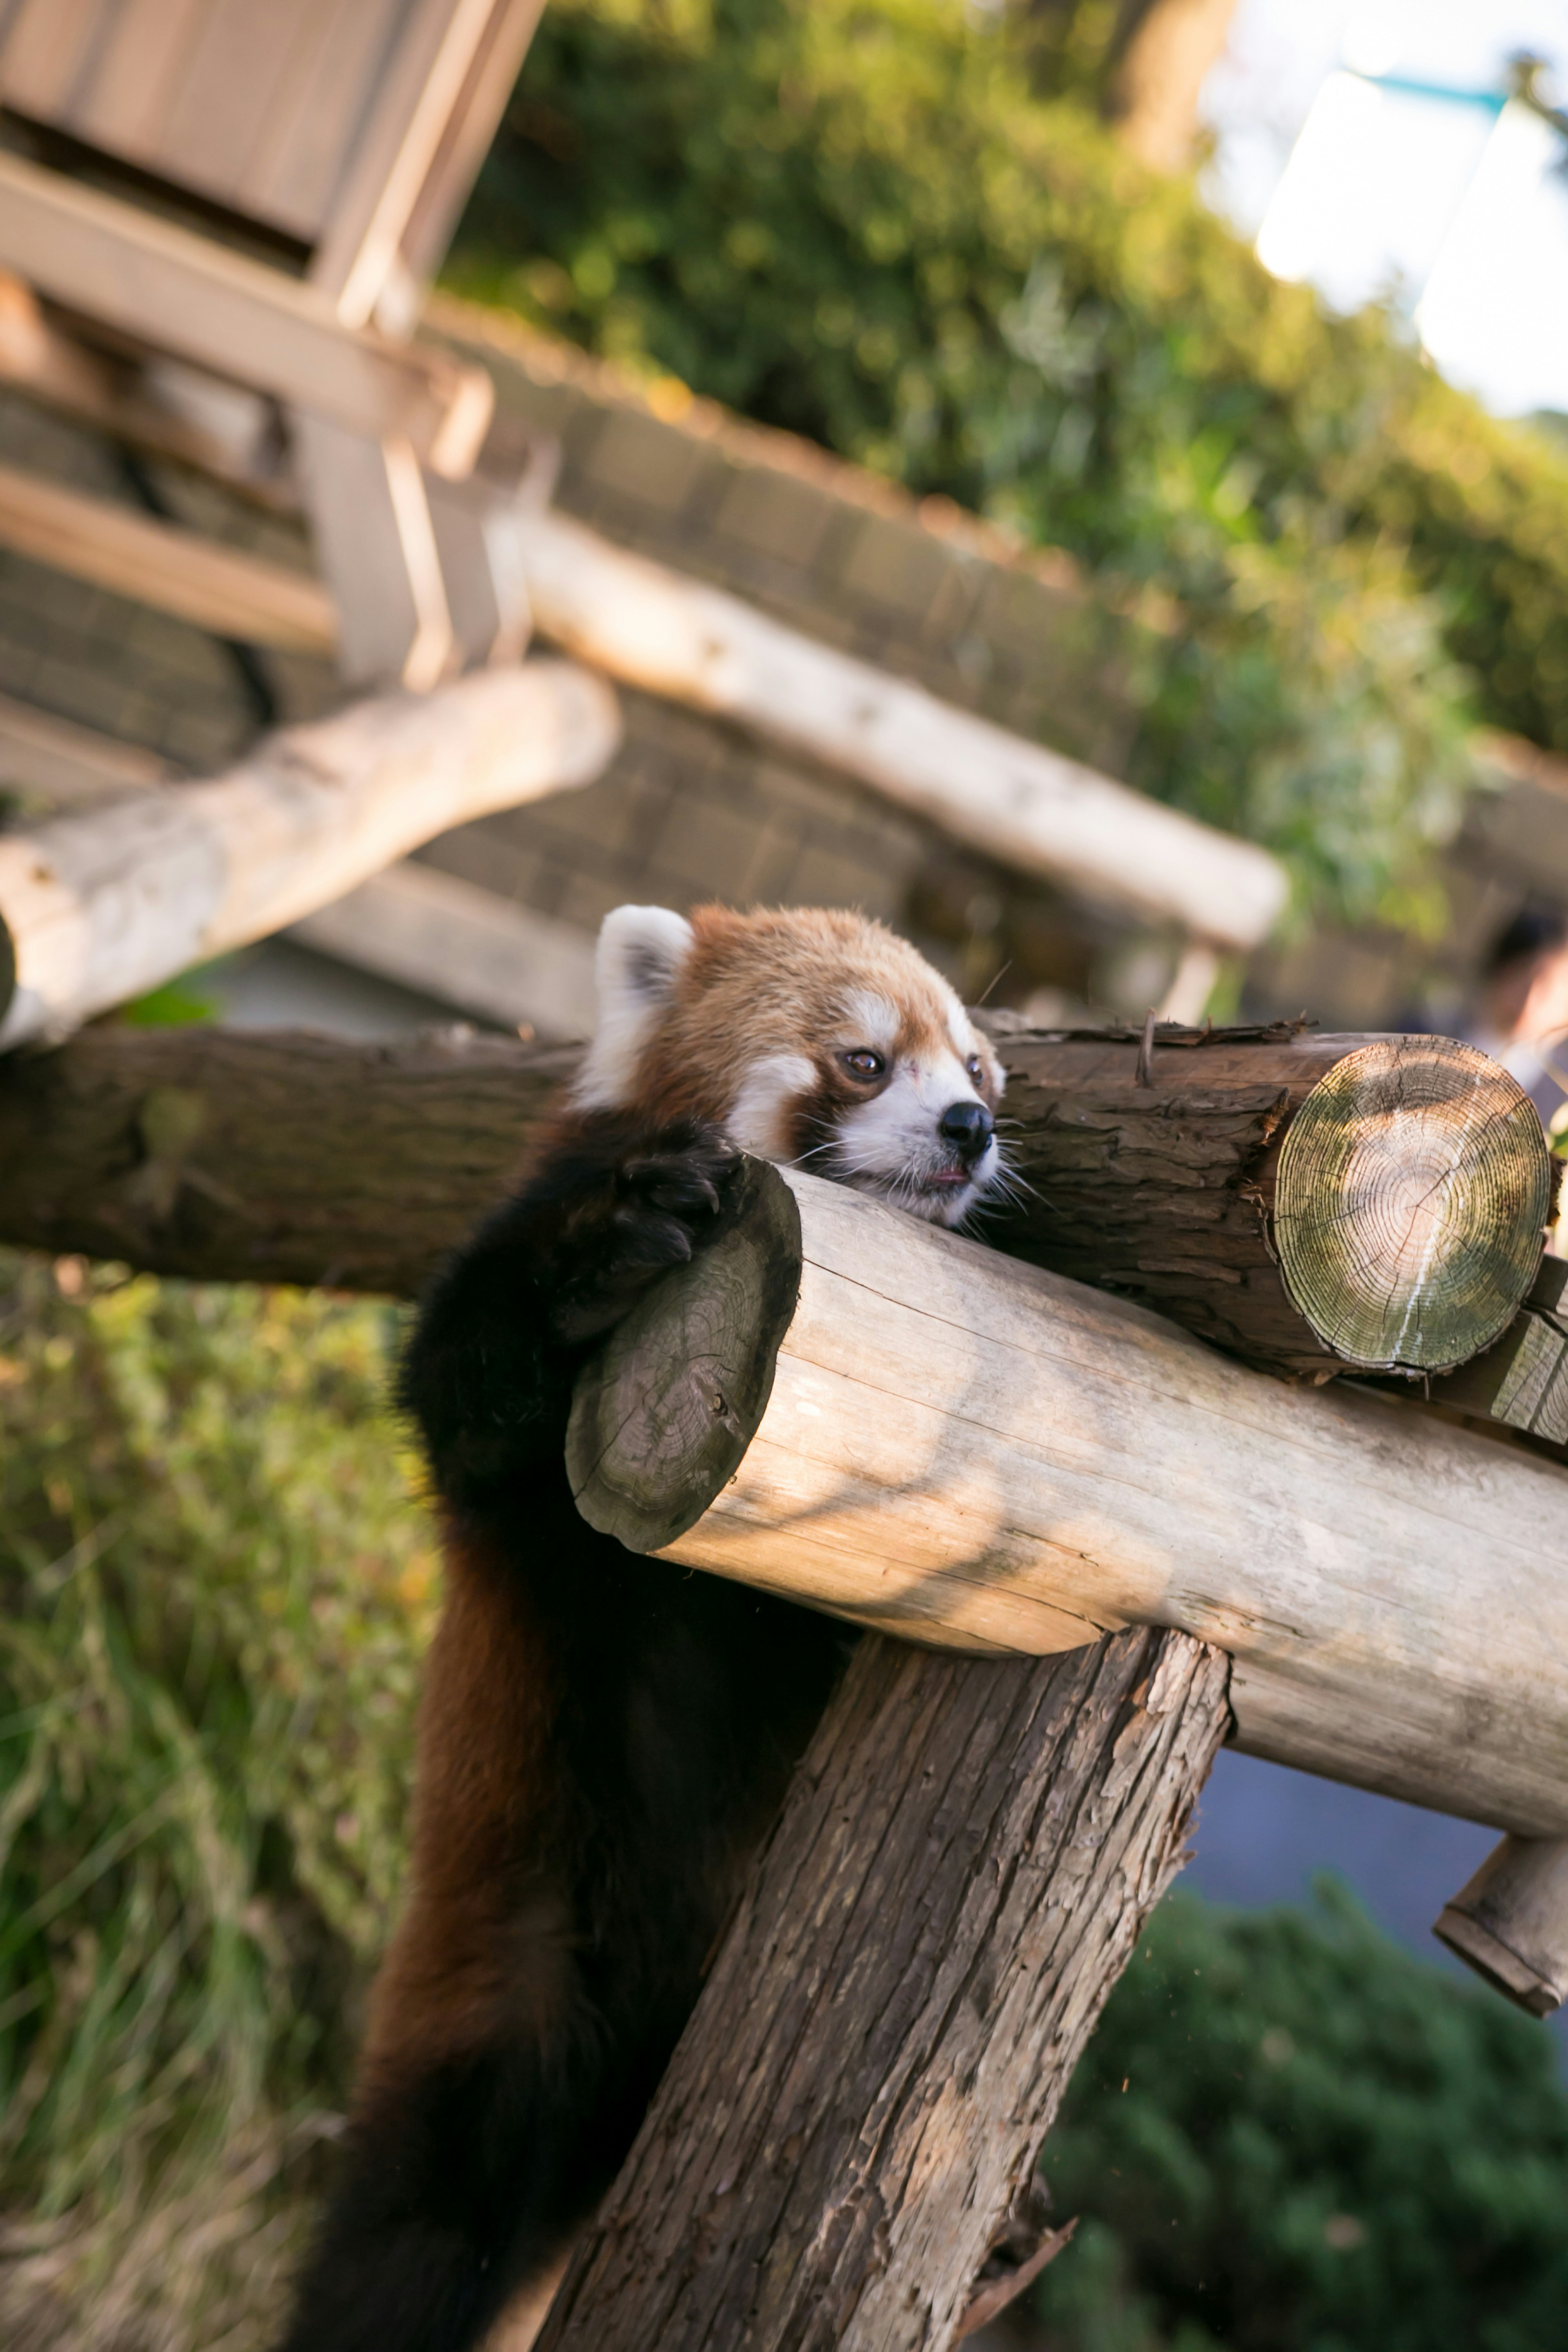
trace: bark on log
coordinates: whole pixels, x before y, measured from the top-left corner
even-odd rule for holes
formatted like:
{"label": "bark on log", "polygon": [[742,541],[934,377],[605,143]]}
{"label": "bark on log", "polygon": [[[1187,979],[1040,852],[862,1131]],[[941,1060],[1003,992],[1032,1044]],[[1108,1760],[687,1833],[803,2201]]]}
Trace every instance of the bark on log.
{"label": "bark on log", "polygon": [[0,991],[0,1048],[64,1033],[207,958],[266,936],[335,898],[434,835],[468,818],[593,780],[620,740],[613,690],[574,665],[552,661],[479,673],[426,698],[386,697],[268,738],[233,771],[211,782],[148,793],[0,839],[0,920],[11,944],[10,989]]}
{"label": "bark on log", "polygon": [[[0,1063],[0,1240],[117,1256],[162,1273],[313,1283],[405,1294],[417,1290],[437,1257],[509,1186],[573,1055],[455,1033],[382,1047],[301,1035],[189,1030],[86,1034],[56,1053]],[[1343,1367],[1290,1301],[1270,1236],[1279,1156],[1291,1117],[1323,1076],[1369,1040],[1271,1031],[1161,1030],[1149,1055],[1134,1032],[1078,1038],[1019,1030],[1016,1022],[994,1026],[1009,1075],[1005,1130],[1015,1166],[1030,1188],[1020,1212],[986,1223],[992,1246],[1138,1300],[1261,1367],[1323,1380]],[[1542,1312],[1518,1318],[1452,1398],[1460,1409],[1568,1437],[1568,1380],[1552,1380],[1561,1339],[1538,1282]],[[1539,1247],[1528,1184],[1494,1230],[1500,1257],[1523,1269]],[[1495,1213],[1501,1196],[1483,1156],[1469,1200]],[[1473,1120],[1458,1134],[1492,1147],[1509,1128]]]}
{"label": "bark on log", "polygon": [[969,1662],[932,1657],[873,1639],[862,1645],[808,1754],[625,2168],[577,2252],[535,2352],[935,2352],[958,2340],[988,2255],[1021,2222],[1045,2236],[1030,2200],[1037,2154],[1080,2052],[1150,1909],[1177,1868],[1190,1812],[1225,1730],[1225,1660],[1180,1634],[1133,1632],[1049,1661]]}
{"label": "bark on log", "polygon": [[550,639],[620,680],[732,719],[855,778],[1012,867],[1066,881],[1112,903],[1182,926],[1224,947],[1252,947],[1272,929],[1288,895],[1284,870],[1267,851],[1215,831],[1076,761],[943,702],[922,688],[800,634],[732,596],[623,550],[579,521],[550,511],[531,520],[520,541],[535,622]]}
{"label": "bark on log", "polygon": [[0,1241],[115,1259],[157,1273],[207,1280],[281,1282],[413,1297],[444,1255],[506,1194],[580,1053],[577,1047],[538,1047],[455,1028],[398,1045],[355,1044],[310,1033],[89,1028],[59,1049],[0,1062]]}
{"label": "bark on log", "polygon": [[[998,1255],[818,1179],[752,1162],[725,1234],[646,1298],[579,1381],[567,1457],[584,1516],[631,1547],[779,1591],[903,1637],[956,1647],[1049,1653],[1135,1622],[1176,1626],[1232,1653],[1237,1743],[1250,1752],[1532,1837],[1568,1836],[1568,1593],[1557,1570],[1565,1484],[1561,1466],[1349,1387],[1316,1391],[1260,1378],[1140,1309]],[[800,1286],[788,1315],[788,1257]]]}

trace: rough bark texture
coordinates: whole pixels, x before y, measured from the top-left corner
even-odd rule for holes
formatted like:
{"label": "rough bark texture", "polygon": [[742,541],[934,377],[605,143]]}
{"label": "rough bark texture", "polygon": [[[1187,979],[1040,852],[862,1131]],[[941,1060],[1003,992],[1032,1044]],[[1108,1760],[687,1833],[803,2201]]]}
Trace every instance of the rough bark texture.
{"label": "rough bark texture", "polygon": [[119,1259],[152,1271],[206,1279],[277,1281],[407,1296],[418,1290],[439,1259],[504,1195],[578,1058],[576,1048],[540,1048],[456,1030],[392,1045],[350,1043],[308,1033],[89,1029],[57,1051],[0,1062],[0,1238],[16,1244]]}
{"label": "rough bark texture", "polygon": [[1139,1630],[1048,1661],[970,1662],[925,1654],[868,1637],[821,1726],[627,2164],[577,2254],[538,2344],[547,2352],[933,2352],[956,2341],[988,2258],[1028,2210],[1035,2159],[1076,2060],[1148,1913],[1180,1864],[1183,1834],[1227,1723],[1225,1658],[1185,1635]]}
{"label": "rough bark texture", "polygon": [[[300,1034],[103,1031],[85,1034],[52,1054],[0,1062],[0,1241],[110,1255],[166,1274],[313,1283],[405,1294],[415,1291],[444,1250],[506,1192],[575,1059],[571,1051],[453,1032],[392,1045],[365,1045]],[[1082,1036],[1030,1031],[1004,1014],[988,1021],[1009,1074],[1004,1134],[1015,1169],[1030,1188],[1019,1210],[986,1222],[991,1245],[1143,1303],[1236,1355],[1285,1375],[1325,1379],[1343,1367],[1290,1302],[1268,1227],[1280,1148],[1292,1115],[1320,1078],[1364,1039],[1315,1036],[1287,1025],[1208,1032],[1162,1025],[1147,1042],[1135,1030]]]}

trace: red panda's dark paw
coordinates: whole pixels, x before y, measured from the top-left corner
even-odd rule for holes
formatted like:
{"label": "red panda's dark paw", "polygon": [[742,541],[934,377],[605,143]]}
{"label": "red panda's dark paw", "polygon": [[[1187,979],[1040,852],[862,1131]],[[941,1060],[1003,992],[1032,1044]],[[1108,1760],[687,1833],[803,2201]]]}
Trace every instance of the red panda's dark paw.
{"label": "red panda's dark paw", "polygon": [[689,1260],[716,1232],[726,1190],[740,1167],[741,1157],[716,1129],[687,1122],[643,1139],[639,1147],[616,1162],[603,1221],[577,1230],[577,1265],[558,1295],[550,1319],[559,1337],[575,1342],[597,1336],[620,1320],[657,1276]]}
{"label": "red panda's dark paw", "polygon": [[648,1209],[699,1224],[712,1219],[719,1212],[723,1192],[739,1169],[741,1155],[716,1130],[690,1124],[652,1139],[649,1147],[625,1158],[616,1170],[616,1187],[624,1202],[633,1202]]}

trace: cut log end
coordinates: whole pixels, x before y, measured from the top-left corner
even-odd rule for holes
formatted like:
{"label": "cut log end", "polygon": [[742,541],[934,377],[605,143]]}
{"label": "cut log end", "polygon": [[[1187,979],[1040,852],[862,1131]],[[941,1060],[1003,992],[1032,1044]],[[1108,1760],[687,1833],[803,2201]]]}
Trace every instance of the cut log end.
{"label": "cut log end", "polygon": [[801,1219],[790,1189],[769,1164],[748,1159],[725,1204],[722,1230],[693,1260],[655,1286],[580,1376],[569,1427],[565,1460],[578,1507],[589,1523],[637,1552],[655,1551],[689,1530],[737,1471],[768,1406],[780,1342],[795,1313],[801,1270]]}
{"label": "cut log end", "polygon": [[1375,1042],[1343,1058],[1316,1086],[1292,1121],[1281,1154],[1273,1213],[1274,1239],[1290,1298],[1320,1339],[1349,1365],[1385,1371],[1448,1371],[1492,1342],[1515,1315],[1534,1277],[1552,1203],[1553,1171],[1538,1115],[1514,1079],[1474,1047],[1441,1037],[1404,1037]]}
{"label": "cut log end", "polygon": [[1568,1841],[1509,1837],[1497,1846],[1462,1890],[1446,1906],[1434,1927],[1435,1935],[1498,1990],[1534,2017],[1544,2018],[1562,2006],[1568,1992]]}

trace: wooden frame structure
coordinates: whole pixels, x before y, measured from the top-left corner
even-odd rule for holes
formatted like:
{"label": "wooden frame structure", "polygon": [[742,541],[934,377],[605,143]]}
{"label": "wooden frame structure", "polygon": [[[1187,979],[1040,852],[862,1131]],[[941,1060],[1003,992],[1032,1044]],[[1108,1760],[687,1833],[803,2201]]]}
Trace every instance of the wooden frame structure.
{"label": "wooden frame structure", "polygon": [[[473,662],[514,654],[527,633],[526,596],[501,522],[539,481],[512,449],[482,469],[494,393],[485,370],[406,343],[423,292],[497,121],[539,11],[540,0],[331,0],[261,9],[241,0],[16,0],[0,16],[0,374],[125,436],[272,488],[281,415],[337,623],[311,639],[334,646],[347,681],[425,688]],[[267,644],[280,590],[254,565],[250,605],[224,604],[225,625]],[[188,535],[170,534],[151,568],[165,610],[201,569]],[[24,520],[0,500],[0,538],[36,552]],[[225,425],[214,428],[214,387],[228,391]],[[106,541],[117,519],[99,509]]]}

